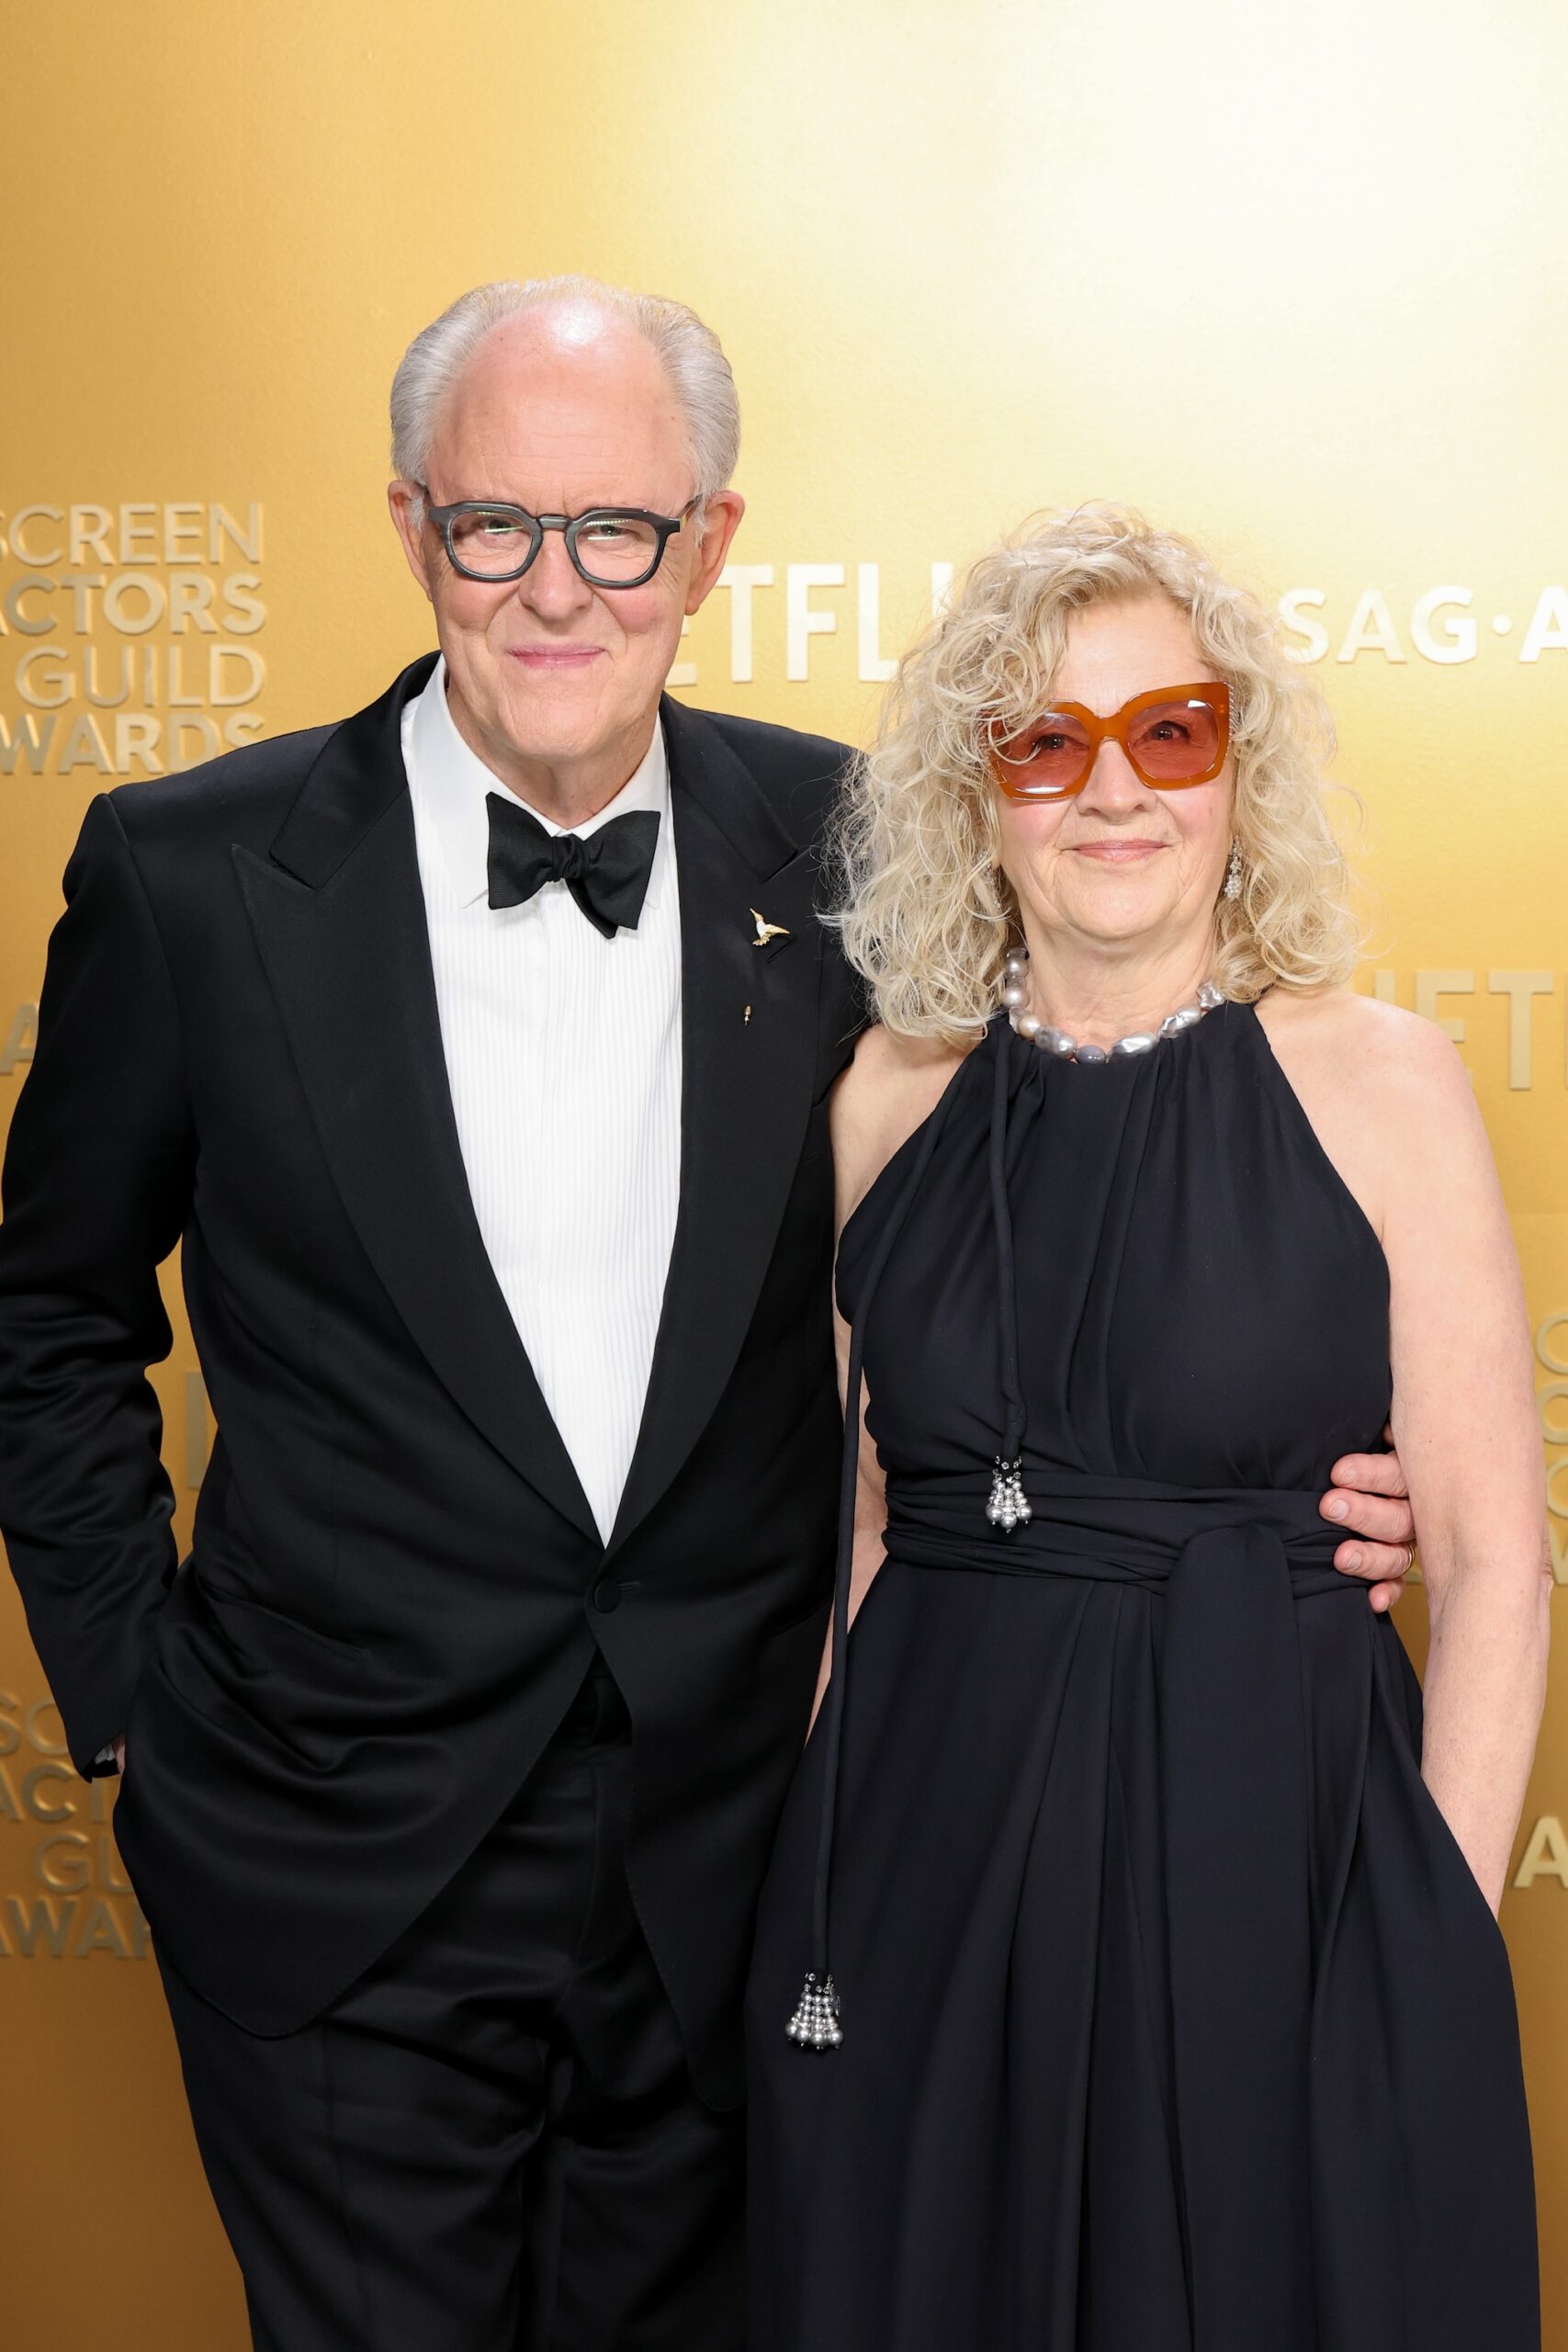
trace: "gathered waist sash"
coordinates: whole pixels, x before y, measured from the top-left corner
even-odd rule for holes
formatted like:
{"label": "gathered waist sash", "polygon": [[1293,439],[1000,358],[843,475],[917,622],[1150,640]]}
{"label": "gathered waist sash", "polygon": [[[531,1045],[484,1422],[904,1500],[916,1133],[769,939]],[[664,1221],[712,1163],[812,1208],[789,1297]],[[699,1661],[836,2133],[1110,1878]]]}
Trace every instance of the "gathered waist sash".
{"label": "gathered waist sash", "polygon": [[[1203,1489],[1029,1467],[1024,1476],[1033,1517],[1005,1533],[988,1525],[984,1512],[990,1480],[981,1472],[888,1480],[886,1546],[890,1557],[919,1566],[1016,1575],[1057,1575],[1151,1587],[1168,1600],[1244,1561],[1278,1581],[1282,1571],[1293,1600],[1337,1593],[1367,1597],[1364,1585],[1335,1569],[1332,1556],[1344,1535],[1319,1514],[1319,1490],[1222,1488]],[[1248,1595],[1233,1592],[1224,1605],[1247,1607]]]}

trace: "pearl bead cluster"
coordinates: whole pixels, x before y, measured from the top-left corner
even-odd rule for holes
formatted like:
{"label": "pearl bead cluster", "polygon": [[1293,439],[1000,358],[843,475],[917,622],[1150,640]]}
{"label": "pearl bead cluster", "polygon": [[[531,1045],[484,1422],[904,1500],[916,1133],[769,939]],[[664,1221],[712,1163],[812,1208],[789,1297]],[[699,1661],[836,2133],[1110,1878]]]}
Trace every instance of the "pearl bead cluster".
{"label": "pearl bead cluster", "polygon": [[814,1972],[807,1973],[800,2001],[786,2028],[787,2038],[797,2046],[816,2052],[840,2048],[843,2041],[837,1992],[831,1973],[820,1984]]}
{"label": "pearl bead cluster", "polygon": [[1066,1033],[1045,1023],[1028,1011],[1027,951],[1020,947],[1010,952],[1006,959],[1001,1002],[1017,1035],[1059,1059],[1098,1064],[1147,1053],[1160,1041],[1177,1036],[1201,1021],[1206,1013],[1224,1001],[1222,992],[1210,979],[1201,984],[1194,1001],[1177,1009],[1163,1021],[1156,1031],[1131,1033],[1107,1047],[1076,1040]]}

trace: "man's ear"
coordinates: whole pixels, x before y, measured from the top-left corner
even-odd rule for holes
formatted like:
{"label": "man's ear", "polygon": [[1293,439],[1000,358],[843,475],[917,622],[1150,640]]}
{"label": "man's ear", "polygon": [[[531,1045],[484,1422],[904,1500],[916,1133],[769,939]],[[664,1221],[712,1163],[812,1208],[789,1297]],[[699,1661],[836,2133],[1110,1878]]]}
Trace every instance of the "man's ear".
{"label": "man's ear", "polygon": [[714,588],[724,567],[731,543],[745,511],[745,500],[738,492],[728,490],[716,493],[705,503],[704,532],[687,591],[683,611],[689,616],[695,614]]}
{"label": "man's ear", "polygon": [[[388,505],[409,567],[428,600],[434,601],[424,540],[423,500],[419,486],[411,481],[394,480],[388,487]],[[417,507],[420,519],[414,519]]]}

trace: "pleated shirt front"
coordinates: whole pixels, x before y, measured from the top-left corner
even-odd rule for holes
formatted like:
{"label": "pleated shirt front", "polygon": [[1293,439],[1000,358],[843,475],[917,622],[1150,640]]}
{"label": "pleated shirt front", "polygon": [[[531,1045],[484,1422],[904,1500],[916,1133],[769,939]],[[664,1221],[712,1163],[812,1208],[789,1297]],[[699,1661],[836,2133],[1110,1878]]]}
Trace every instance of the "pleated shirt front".
{"label": "pleated shirt front", "polygon": [[[603,938],[558,881],[514,909],[488,906],[488,793],[518,799],[461,739],[446,704],[445,663],[404,713],[403,733],[445,1057],[465,1168],[482,1238],[533,1369],[606,1541],[612,1529],[641,1423],[679,1204],[682,1063],[681,931],[666,747],[659,725],[640,766],[613,802],[577,830],[584,838],[620,813],[653,809],[661,819],[649,887],[638,925]],[[563,830],[530,808],[548,833]]]}

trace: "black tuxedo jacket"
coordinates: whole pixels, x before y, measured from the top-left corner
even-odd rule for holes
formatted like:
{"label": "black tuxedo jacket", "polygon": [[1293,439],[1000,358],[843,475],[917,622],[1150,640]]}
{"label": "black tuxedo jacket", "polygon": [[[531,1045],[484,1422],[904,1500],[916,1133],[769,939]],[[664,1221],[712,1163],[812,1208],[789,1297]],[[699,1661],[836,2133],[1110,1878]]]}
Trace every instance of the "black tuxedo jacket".
{"label": "black tuxedo jacket", "polygon": [[[644,1422],[612,1540],[603,1543],[486,1257],[467,1185],[446,1076],[399,720],[429,661],[344,725],[255,745],[190,774],[123,787],[93,802],[66,876],[66,910],[51,940],[35,1055],[9,1138],[0,1234],[0,1523],[78,1768],[128,1733],[118,1838],[160,1947],[200,1993],[253,2031],[285,2032],[320,2012],[425,1905],[502,1811],[557,1725],[598,1645],[635,1723],[634,1894],[705,2096],[718,2105],[739,2098],[739,2001],[758,1884],[808,1711],[830,1587],[840,1430],[830,1341],[831,1189],[826,1093],[852,1050],[859,999],[817,910],[822,820],[845,755],[840,744],[665,704],[682,931],[684,1085],[681,1206]],[[190,1317],[219,1430],[187,1560],[175,1570],[157,1407],[144,1373],[171,1345],[154,1272],[179,1241]],[[789,934],[757,947],[752,907]]]}

